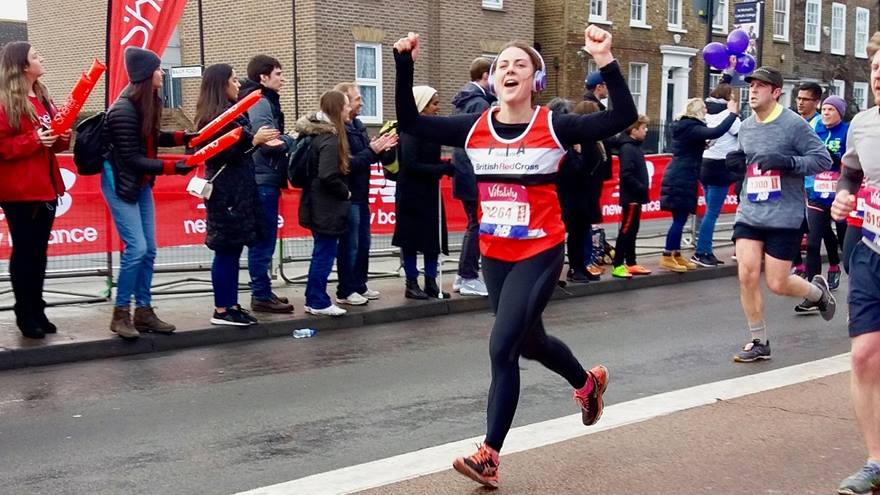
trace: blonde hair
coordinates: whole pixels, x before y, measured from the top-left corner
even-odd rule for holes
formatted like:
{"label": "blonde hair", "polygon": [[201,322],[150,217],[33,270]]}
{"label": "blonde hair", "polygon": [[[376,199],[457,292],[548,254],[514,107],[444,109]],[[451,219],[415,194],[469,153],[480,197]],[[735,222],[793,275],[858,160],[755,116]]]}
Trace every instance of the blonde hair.
{"label": "blonde hair", "polygon": [[701,121],[705,121],[706,112],[706,108],[705,104],[701,98],[692,98],[687,101],[684,110],[677,118],[677,120],[687,117],[693,118]]}
{"label": "blonde hair", "polygon": [[[0,104],[6,112],[8,124],[12,128],[18,130],[23,117],[27,117],[34,122],[38,120],[36,110],[28,98],[28,94],[31,88],[24,71],[29,66],[28,55],[31,48],[30,44],[26,42],[10,42],[4,46],[0,54]],[[50,104],[47,90],[41,82],[35,81],[33,85],[33,89],[38,99],[45,105],[47,110],[51,112]]]}
{"label": "blonde hair", "polygon": [[636,130],[643,125],[647,125],[651,120],[645,115],[640,114],[635,122],[627,128],[625,132],[628,134]]}

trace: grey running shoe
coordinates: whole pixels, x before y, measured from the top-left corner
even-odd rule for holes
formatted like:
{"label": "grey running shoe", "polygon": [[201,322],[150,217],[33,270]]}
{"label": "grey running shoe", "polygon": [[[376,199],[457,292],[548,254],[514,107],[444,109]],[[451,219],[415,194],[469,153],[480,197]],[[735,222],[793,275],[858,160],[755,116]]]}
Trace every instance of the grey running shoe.
{"label": "grey running shoe", "polygon": [[771,350],[769,340],[765,343],[763,343],[757,338],[746,344],[740,352],[734,356],[733,361],[742,363],[753,362],[760,360],[766,360],[770,359]]}
{"label": "grey running shoe", "polygon": [[819,312],[819,306],[818,302],[814,303],[806,299],[794,308],[795,313],[802,314],[811,314]]}
{"label": "grey running shoe", "polygon": [[869,461],[857,472],[844,480],[840,484],[837,493],[841,495],[857,495],[870,494],[875,490],[880,489],[880,463],[873,461]]}
{"label": "grey running shoe", "polygon": [[812,280],[812,284],[818,287],[823,293],[822,298],[818,301],[818,305],[820,314],[825,321],[830,321],[834,316],[836,309],[836,300],[830,289],[828,283],[824,277],[820,275],[815,275]]}

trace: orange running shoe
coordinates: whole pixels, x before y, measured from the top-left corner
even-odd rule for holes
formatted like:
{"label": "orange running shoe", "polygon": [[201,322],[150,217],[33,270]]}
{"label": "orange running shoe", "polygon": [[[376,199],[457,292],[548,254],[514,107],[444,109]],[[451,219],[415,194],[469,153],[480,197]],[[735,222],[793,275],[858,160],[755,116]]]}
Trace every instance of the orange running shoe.
{"label": "orange running shoe", "polygon": [[499,453],[484,443],[479,445],[476,453],[468,457],[461,457],[454,460],[453,464],[453,468],[460,473],[485,486],[493,489],[498,487],[498,477]]}
{"label": "orange running shoe", "polygon": [[587,272],[592,275],[598,277],[604,274],[606,270],[605,269],[604,267],[601,267],[594,264],[589,264],[586,268]]}
{"label": "orange running shoe", "polygon": [[587,371],[588,383],[592,382],[592,387],[589,392],[585,392],[586,386],[574,392],[574,399],[582,409],[582,420],[584,425],[589,426],[596,424],[601,417],[604,408],[603,395],[607,387],[609,377],[609,373],[606,367],[601,364]]}
{"label": "orange running shoe", "polygon": [[627,269],[631,275],[651,275],[652,271],[640,265],[636,264],[637,265],[627,265]]}

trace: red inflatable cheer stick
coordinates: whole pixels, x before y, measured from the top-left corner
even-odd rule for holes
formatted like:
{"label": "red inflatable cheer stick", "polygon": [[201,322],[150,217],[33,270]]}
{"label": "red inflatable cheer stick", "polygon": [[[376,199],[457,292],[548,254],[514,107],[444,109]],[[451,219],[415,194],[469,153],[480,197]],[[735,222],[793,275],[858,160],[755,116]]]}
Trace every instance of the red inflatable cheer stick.
{"label": "red inflatable cheer stick", "polygon": [[259,101],[261,97],[261,90],[257,90],[249,94],[203,127],[199,132],[199,134],[190,140],[189,146],[194,147],[201,143],[206,141],[240,115],[247,111],[248,109]]}
{"label": "red inflatable cheer stick", "polygon": [[54,135],[58,135],[62,134],[71,129],[79,112],[88,98],[95,86],[98,80],[106,69],[105,65],[96,59],[86,74],[84,72],[73,88],[66,102],[57,112],[53,118],[51,129]]}
{"label": "red inflatable cheer stick", "polygon": [[187,165],[194,166],[205,162],[238,142],[242,133],[242,128],[239,126],[228,132],[188,157],[186,161]]}

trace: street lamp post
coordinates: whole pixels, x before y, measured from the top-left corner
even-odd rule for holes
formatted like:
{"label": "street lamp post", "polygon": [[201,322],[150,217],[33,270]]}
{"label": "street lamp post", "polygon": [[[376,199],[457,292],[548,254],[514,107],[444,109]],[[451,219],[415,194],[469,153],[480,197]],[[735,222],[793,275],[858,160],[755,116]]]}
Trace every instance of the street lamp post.
{"label": "street lamp post", "polygon": [[[706,39],[706,45],[712,42],[714,15],[714,0],[706,0],[706,18],[707,22]],[[704,99],[708,97],[710,92],[710,68],[708,64],[704,64],[703,97]]]}

